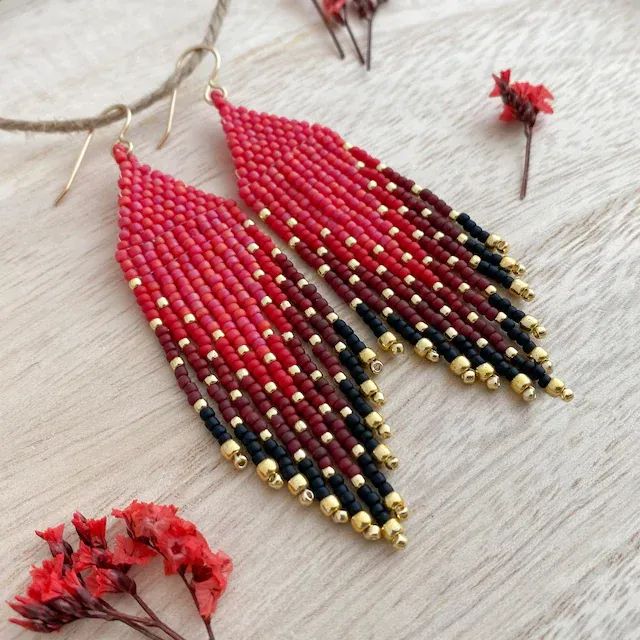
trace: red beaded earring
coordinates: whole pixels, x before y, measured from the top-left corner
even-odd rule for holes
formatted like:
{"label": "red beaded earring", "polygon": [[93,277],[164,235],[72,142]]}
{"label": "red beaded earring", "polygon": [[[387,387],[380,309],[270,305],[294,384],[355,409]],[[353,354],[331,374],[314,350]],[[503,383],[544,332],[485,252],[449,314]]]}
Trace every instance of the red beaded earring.
{"label": "red beaded earring", "polygon": [[502,238],[479,227],[467,213],[459,213],[427,189],[400,175],[360,148],[352,147],[331,129],[233,106],[222,91],[212,90],[211,100],[218,110],[235,165],[240,195],[246,203],[336,291],[368,324],[384,350],[395,353],[403,350],[396,334],[408,341],[419,355],[432,362],[444,358],[452,371],[467,384],[482,380],[490,390],[498,387],[502,376],[526,402],[535,399],[537,386],[552,396],[571,401],[573,394],[560,379],[551,376],[552,367],[547,352],[533,342],[547,333],[541,324],[498,293],[497,285],[527,301],[534,299],[533,290],[519,277],[525,272],[522,264],[507,255],[508,245]]}
{"label": "red beaded earring", "polygon": [[[350,522],[355,530],[369,540],[384,538],[400,549],[407,545],[401,521],[409,515],[403,500],[388,481],[381,468],[396,469],[398,462],[383,441],[391,431],[377,409],[385,399],[370,374],[380,372],[382,363],[270,239],[231,201],[199,190],[139,162],[125,136],[132,115],[127,107],[116,105],[128,117],[112,153],[119,167],[119,239],[115,256],[140,307],[160,343],[177,382],[189,402],[220,446],[222,455],[240,470],[252,462],[260,478],[274,490],[284,486],[306,506],[318,502],[323,513],[337,523]],[[207,46],[187,50],[179,63],[194,50],[206,49],[216,56],[216,70],[209,82],[208,93],[222,91],[215,83],[220,56]],[[68,190],[88,145],[89,136],[63,194]],[[218,414],[203,396],[207,395],[217,407]]]}

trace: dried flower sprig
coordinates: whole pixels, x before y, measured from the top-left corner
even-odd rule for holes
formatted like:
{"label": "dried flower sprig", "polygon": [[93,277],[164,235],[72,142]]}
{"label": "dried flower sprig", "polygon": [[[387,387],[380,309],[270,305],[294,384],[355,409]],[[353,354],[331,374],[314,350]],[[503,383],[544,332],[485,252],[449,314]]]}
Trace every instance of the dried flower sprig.
{"label": "dried flower sprig", "polygon": [[499,76],[493,74],[495,85],[489,96],[494,97],[501,97],[504,106],[499,119],[507,122],[517,120],[523,123],[526,139],[525,158],[520,193],[520,199],[524,199],[527,190],[533,127],[540,112],[551,114],[553,110],[548,101],[554,99],[551,93],[543,84],[533,85],[527,82],[517,82],[511,83],[511,70],[509,69],[500,72]]}
{"label": "dried flower sprig", "polygon": [[[10,619],[14,623],[33,631],[46,633],[57,631],[74,620],[88,618],[121,622],[153,640],[185,640],[183,636],[163,622],[139,594],[136,583],[128,573],[134,565],[145,565],[156,557],[163,558],[165,575],[179,574],[188,589],[206,628],[209,640],[215,640],[210,622],[217,603],[227,584],[228,576],[232,569],[231,560],[223,552],[213,552],[194,524],[177,516],[177,508],[172,505],[159,505],[134,501],[124,510],[113,509],[113,515],[126,523],[127,535],[118,535],[110,547],[106,538],[106,518],[88,519],[78,512],[73,515],[72,523],[78,535],[78,546],[76,550],[63,538],[64,524],[35,533],[48,543],[53,558],[31,568],[31,581],[24,595],[18,595],[8,605],[22,617]],[[108,593],[128,594],[135,600],[146,615],[135,616],[116,609],[103,598]]]}
{"label": "dried flower sprig", "polygon": [[[334,29],[334,25],[341,25],[345,27],[360,63],[366,66],[367,71],[371,69],[372,49],[372,35],[373,19],[379,7],[389,0],[350,0],[322,0],[322,7],[317,0],[311,0],[320,15],[326,28],[329,33],[341,59],[345,57],[344,51],[338,40]],[[359,17],[367,21],[367,39],[366,58],[363,54],[349,21],[349,11],[352,6]]]}

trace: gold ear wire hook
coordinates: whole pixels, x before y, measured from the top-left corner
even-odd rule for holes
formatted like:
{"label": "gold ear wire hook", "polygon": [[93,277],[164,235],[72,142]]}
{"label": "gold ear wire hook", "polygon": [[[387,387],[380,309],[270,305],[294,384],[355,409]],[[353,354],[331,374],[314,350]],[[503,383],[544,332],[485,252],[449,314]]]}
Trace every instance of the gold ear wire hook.
{"label": "gold ear wire hook", "polygon": [[[196,45],[185,50],[179,58],[176,64],[176,72],[182,69],[186,61],[191,54],[202,51],[211,53],[215,59],[215,65],[205,88],[204,97],[205,101],[211,104],[211,100],[210,93],[215,89],[220,90],[226,97],[227,91],[216,82],[221,65],[221,57],[217,49],[208,45]],[[173,91],[171,96],[169,112],[166,128],[162,136],[157,145],[157,149],[162,148],[171,133],[175,112],[178,87],[176,86]]]}
{"label": "gold ear wire hook", "polygon": [[[80,167],[84,159],[88,148],[95,133],[95,129],[91,129],[88,134],[77,158],[68,181],[54,202],[54,206],[57,206],[64,198],[69,191],[76,177]],[[129,153],[133,151],[133,143],[125,137],[131,124],[132,113],[128,106],[121,104],[116,104],[104,110],[100,115],[104,116],[116,110],[122,112],[125,116],[125,121],[116,141],[126,146]]]}

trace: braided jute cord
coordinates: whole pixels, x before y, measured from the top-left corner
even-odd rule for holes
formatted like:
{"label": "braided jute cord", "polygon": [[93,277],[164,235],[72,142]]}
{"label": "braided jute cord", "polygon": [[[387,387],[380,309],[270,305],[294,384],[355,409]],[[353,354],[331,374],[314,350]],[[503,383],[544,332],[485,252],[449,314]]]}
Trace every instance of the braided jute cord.
{"label": "braided jute cord", "polygon": [[[24,120],[5,118],[0,117],[0,130],[45,133],[67,133],[83,131],[88,131],[108,125],[122,118],[122,112],[117,109],[107,114],[99,116],[64,120]],[[171,93],[186,78],[193,72],[206,54],[206,51],[199,51],[194,53],[186,64],[181,68],[176,70],[158,87],[153,91],[142,97],[129,106],[134,114],[144,110]],[[217,0],[203,39],[203,44],[213,46],[216,41],[232,0]]]}

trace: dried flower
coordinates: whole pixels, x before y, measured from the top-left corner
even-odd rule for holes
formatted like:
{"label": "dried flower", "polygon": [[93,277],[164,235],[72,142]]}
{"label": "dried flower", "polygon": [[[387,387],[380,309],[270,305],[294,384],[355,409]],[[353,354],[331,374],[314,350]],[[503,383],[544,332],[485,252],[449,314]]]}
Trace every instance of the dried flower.
{"label": "dried flower", "polygon": [[[74,513],[72,521],[80,540],[75,551],[63,537],[64,524],[37,533],[49,546],[53,559],[44,561],[40,567],[32,566],[31,581],[24,595],[17,596],[8,604],[22,617],[10,619],[16,624],[37,632],[52,632],[77,619],[90,618],[123,622],[149,638],[161,640],[154,630],[160,630],[173,640],[185,640],[182,636],[166,625],[138,594],[136,582],[128,573],[132,566],[148,564],[156,555],[163,557],[165,574],[179,574],[190,592],[211,640],[213,636],[210,622],[218,601],[225,589],[232,567],[231,560],[223,552],[214,552],[193,523],[179,517],[175,506],[134,501],[124,510],[113,509],[113,515],[125,522],[128,535],[118,535],[111,549],[106,538],[106,518],[88,519],[78,512]],[[129,594],[146,613],[147,617],[133,616],[116,609],[102,598],[109,593]]]}
{"label": "dried flower", "polygon": [[499,120],[508,121],[518,120],[523,123],[526,140],[525,160],[520,193],[520,198],[524,199],[527,188],[531,147],[532,131],[539,112],[551,114],[553,110],[548,101],[553,99],[552,93],[543,85],[533,85],[527,82],[517,82],[511,83],[511,69],[500,71],[499,76],[493,75],[495,85],[489,96],[494,97],[501,97],[504,105]]}

